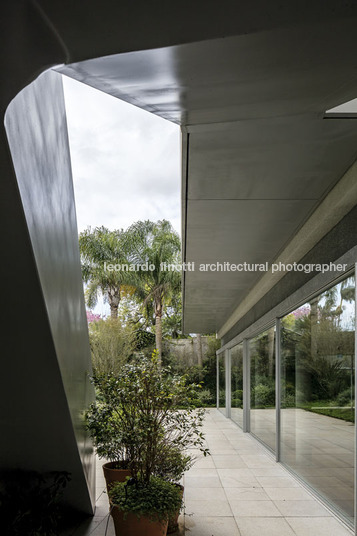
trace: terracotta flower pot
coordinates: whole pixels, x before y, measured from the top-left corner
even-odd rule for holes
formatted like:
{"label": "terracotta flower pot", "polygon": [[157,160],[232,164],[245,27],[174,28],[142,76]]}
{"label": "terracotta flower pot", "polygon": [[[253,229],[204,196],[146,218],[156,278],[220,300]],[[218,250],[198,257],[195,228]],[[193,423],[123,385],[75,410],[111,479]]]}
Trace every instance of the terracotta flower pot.
{"label": "terracotta flower pot", "polygon": [[124,482],[127,476],[131,476],[131,473],[129,469],[121,469],[117,467],[120,466],[120,462],[108,462],[103,465],[103,471],[106,482],[107,491],[109,496],[109,490],[113,482]]}
{"label": "terracotta flower pot", "polygon": [[139,518],[134,513],[127,513],[124,520],[124,513],[117,508],[119,507],[113,506],[111,512],[114,523],[116,536],[165,536],[167,532],[168,521],[155,521],[143,516]]}
{"label": "terracotta flower pot", "polygon": [[[178,520],[180,513],[180,508],[175,515],[170,518],[169,519],[168,523],[167,534],[170,534],[178,530]],[[184,488],[183,486],[179,484],[174,484],[181,489],[181,498],[183,498]]]}

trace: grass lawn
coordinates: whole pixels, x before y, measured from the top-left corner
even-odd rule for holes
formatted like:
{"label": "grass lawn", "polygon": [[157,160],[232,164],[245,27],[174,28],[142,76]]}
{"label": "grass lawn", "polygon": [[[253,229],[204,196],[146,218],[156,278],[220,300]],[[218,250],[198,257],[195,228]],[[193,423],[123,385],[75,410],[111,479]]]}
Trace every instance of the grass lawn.
{"label": "grass lawn", "polygon": [[355,419],[354,414],[354,407],[348,406],[338,406],[335,401],[315,401],[317,402],[312,402],[301,405],[301,409],[319,414],[328,416],[354,423]]}

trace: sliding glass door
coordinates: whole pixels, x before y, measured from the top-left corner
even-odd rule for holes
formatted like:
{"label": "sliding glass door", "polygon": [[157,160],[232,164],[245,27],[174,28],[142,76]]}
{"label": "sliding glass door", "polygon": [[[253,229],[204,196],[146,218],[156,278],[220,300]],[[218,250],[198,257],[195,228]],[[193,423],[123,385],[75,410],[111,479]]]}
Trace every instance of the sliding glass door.
{"label": "sliding glass door", "polygon": [[282,319],[281,344],[282,375],[281,422],[281,461],[294,471],[335,508],[352,522],[354,514],[354,456],[355,448],[354,395],[355,371],[354,348],[355,312],[355,277],[349,277],[286,316]]}
{"label": "sliding glass door", "polygon": [[272,327],[249,341],[250,369],[250,431],[274,452],[276,445],[276,420],[275,397],[275,327]]}
{"label": "sliding glass door", "polygon": [[[277,416],[276,399],[276,339],[276,326],[272,327],[220,354],[218,364],[219,409],[245,430],[249,431],[272,451],[276,453],[278,439],[280,460],[347,521],[352,526],[354,522],[355,483],[355,276],[349,276],[280,319],[279,347],[280,414]],[[277,418],[280,424],[277,438]]]}
{"label": "sliding glass door", "polygon": [[232,348],[230,352],[231,358],[231,417],[239,426],[243,428],[243,343],[240,343]]}

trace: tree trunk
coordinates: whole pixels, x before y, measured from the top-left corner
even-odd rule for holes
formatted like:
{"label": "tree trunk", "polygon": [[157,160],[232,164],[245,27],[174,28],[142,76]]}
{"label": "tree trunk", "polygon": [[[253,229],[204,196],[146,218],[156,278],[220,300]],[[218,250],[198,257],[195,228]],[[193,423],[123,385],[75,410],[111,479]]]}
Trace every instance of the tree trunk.
{"label": "tree trunk", "polygon": [[110,287],[107,292],[108,292],[108,297],[109,307],[110,305],[111,318],[116,319],[117,319],[118,315],[118,309],[120,301],[120,287]]}
{"label": "tree trunk", "polygon": [[157,300],[155,303],[155,336],[156,348],[158,352],[158,359],[160,364],[161,364],[162,356],[162,304],[161,300]]}
{"label": "tree trunk", "polygon": [[110,315],[112,319],[117,319],[118,315],[118,305],[110,305]]}

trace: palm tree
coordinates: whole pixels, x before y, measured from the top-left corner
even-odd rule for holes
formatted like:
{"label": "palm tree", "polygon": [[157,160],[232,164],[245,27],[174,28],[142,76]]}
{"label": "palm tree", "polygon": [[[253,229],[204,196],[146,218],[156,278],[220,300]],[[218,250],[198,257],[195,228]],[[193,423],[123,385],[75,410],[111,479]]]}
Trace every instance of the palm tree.
{"label": "palm tree", "polygon": [[137,293],[143,301],[143,307],[152,307],[155,319],[155,338],[159,361],[162,356],[162,318],[165,306],[169,303],[171,296],[175,293],[179,292],[181,284],[181,272],[174,269],[167,269],[168,265],[175,266],[180,263],[180,238],[167,220],[152,222],[147,220],[134,223],[127,231],[131,248],[131,262],[142,265],[147,265],[149,269],[143,269],[138,272],[139,279],[136,283]]}
{"label": "palm tree", "polygon": [[102,226],[93,229],[89,228],[78,235],[82,266],[82,274],[84,282],[87,283],[86,298],[87,303],[90,308],[94,307],[98,300],[99,295],[102,294],[105,301],[109,304],[112,318],[118,318],[118,308],[123,290],[123,285],[129,285],[132,278],[132,274],[123,270],[117,271],[108,271],[104,263],[127,264],[127,244],[126,235],[123,230],[117,230],[111,231]]}

